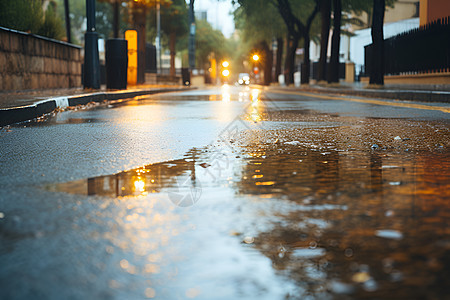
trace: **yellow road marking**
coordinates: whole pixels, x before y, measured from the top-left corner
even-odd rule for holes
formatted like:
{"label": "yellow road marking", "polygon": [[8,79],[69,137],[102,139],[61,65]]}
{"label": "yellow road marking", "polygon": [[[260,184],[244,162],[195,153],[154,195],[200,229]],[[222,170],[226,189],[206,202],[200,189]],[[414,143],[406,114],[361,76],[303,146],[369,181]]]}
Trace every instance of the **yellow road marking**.
{"label": "yellow road marking", "polygon": [[389,106],[394,106],[398,107],[411,108],[426,110],[431,110],[440,111],[446,113],[450,113],[450,108],[445,107],[424,105],[420,104],[406,103],[400,103],[402,102],[397,103],[371,99],[365,99],[349,98],[336,96],[326,95],[322,95],[314,93],[300,92],[296,91],[274,90],[272,91],[268,90],[267,93],[273,93],[292,94],[296,95],[307,96],[317,98],[331,100],[338,100],[356,102],[360,103],[380,105]]}

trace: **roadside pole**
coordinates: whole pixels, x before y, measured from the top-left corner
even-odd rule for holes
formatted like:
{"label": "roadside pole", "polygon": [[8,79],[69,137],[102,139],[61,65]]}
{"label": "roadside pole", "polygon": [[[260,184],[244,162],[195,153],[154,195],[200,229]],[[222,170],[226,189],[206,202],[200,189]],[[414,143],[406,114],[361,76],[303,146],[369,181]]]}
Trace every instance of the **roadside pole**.
{"label": "roadside pole", "polygon": [[95,0],[86,0],[87,30],[85,34],[85,45],[84,64],[83,85],[85,89],[100,89],[100,68],[99,63],[98,40],[98,34],[95,30]]}
{"label": "roadside pole", "polygon": [[190,0],[189,15],[189,46],[188,50],[189,54],[189,66],[191,73],[195,66],[195,39],[196,27],[195,23],[194,6],[194,1],[196,0]]}

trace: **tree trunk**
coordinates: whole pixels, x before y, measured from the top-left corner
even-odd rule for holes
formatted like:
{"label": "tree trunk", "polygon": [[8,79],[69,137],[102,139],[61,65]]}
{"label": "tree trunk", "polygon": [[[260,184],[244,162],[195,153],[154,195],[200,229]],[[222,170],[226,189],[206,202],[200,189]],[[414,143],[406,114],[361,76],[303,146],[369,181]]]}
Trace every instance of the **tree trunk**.
{"label": "tree trunk", "polygon": [[175,63],[175,59],[176,51],[175,47],[176,43],[176,34],[175,32],[171,32],[169,36],[169,40],[170,58],[170,76],[174,78],[176,76]]}
{"label": "tree trunk", "polygon": [[282,38],[277,38],[277,45],[276,60],[275,75],[274,82],[278,82],[278,78],[281,73],[281,67],[282,57],[284,46],[284,42]]}
{"label": "tree trunk", "polygon": [[342,11],[341,0],[333,0],[334,17],[333,24],[333,30],[331,50],[331,56],[328,77],[328,83],[339,83],[339,55],[340,49],[341,21]]}
{"label": "tree trunk", "polygon": [[385,0],[373,0],[373,13],[371,33],[372,35],[372,53],[370,71],[370,84],[384,85],[384,39],[383,28],[385,8]]}
{"label": "tree trunk", "polygon": [[138,35],[138,62],[137,83],[141,84],[145,82],[145,61],[146,39],[146,9],[144,5],[136,5],[134,7],[133,16],[134,26],[137,31]]}
{"label": "tree trunk", "polygon": [[309,84],[310,72],[310,52],[309,48],[310,42],[310,37],[309,30],[306,31],[304,35],[304,61],[302,66],[301,79],[301,83],[304,84]]}
{"label": "tree trunk", "polygon": [[268,44],[265,41],[261,43],[261,47],[264,53],[264,58],[262,68],[264,72],[263,84],[265,85],[269,85],[272,81],[272,77],[273,57],[273,53],[270,48]]}
{"label": "tree trunk", "polygon": [[292,83],[294,83],[294,79],[295,59],[295,54],[299,39],[295,37],[290,36],[288,40],[288,47],[286,56],[285,69],[285,81],[286,85],[288,85]]}
{"label": "tree trunk", "polygon": [[321,34],[320,53],[320,57],[318,67],[318,81],[322,81],[326,80],[327,65],[328,39],[329,41],[330,23],[331,0],[321,0],[320,4],[321,26]]}

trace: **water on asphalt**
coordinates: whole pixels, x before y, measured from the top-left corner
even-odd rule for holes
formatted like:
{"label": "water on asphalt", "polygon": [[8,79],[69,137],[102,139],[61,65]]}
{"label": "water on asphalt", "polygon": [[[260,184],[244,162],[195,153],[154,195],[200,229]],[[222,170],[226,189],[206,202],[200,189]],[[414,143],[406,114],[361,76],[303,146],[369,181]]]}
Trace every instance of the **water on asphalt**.
{"label": "water on asphalt", "polygon": [[[386,108],[340,106],[341,112],[331,113],[309,98],[295,101],[267,92],[261,98],[261,89],[229,88],[162,95],[98,108],[60,113],[48,120],[3,132],[0,207],[1,296],[13,299],[37,298],[174,299],[419,299],[444,299],[449,294],[450,246],[449,217],[450,181],[449,122],[412,109],[396,109],[395,117],[379,117]],[[43,137],[44,144],[31,138]],[[58,138],[67,145],[51,142]],[[67,153],[49,152],[64,149]]]}

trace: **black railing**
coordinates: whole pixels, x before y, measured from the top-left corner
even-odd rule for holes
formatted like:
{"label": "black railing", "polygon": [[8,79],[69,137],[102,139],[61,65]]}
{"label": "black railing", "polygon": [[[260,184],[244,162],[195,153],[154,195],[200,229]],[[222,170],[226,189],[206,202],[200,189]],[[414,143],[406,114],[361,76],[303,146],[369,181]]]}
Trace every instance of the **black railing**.
{"label": "black railing", "polygon": [[[450,67],[450,17],[446,17],[416,29],[399,34],[384,41],[385,61],[385,74],[390,75],[428,73],[436,73],[449,71]],[[371,63],[372,44],[365,46],[365,75],[370,74]]]}

